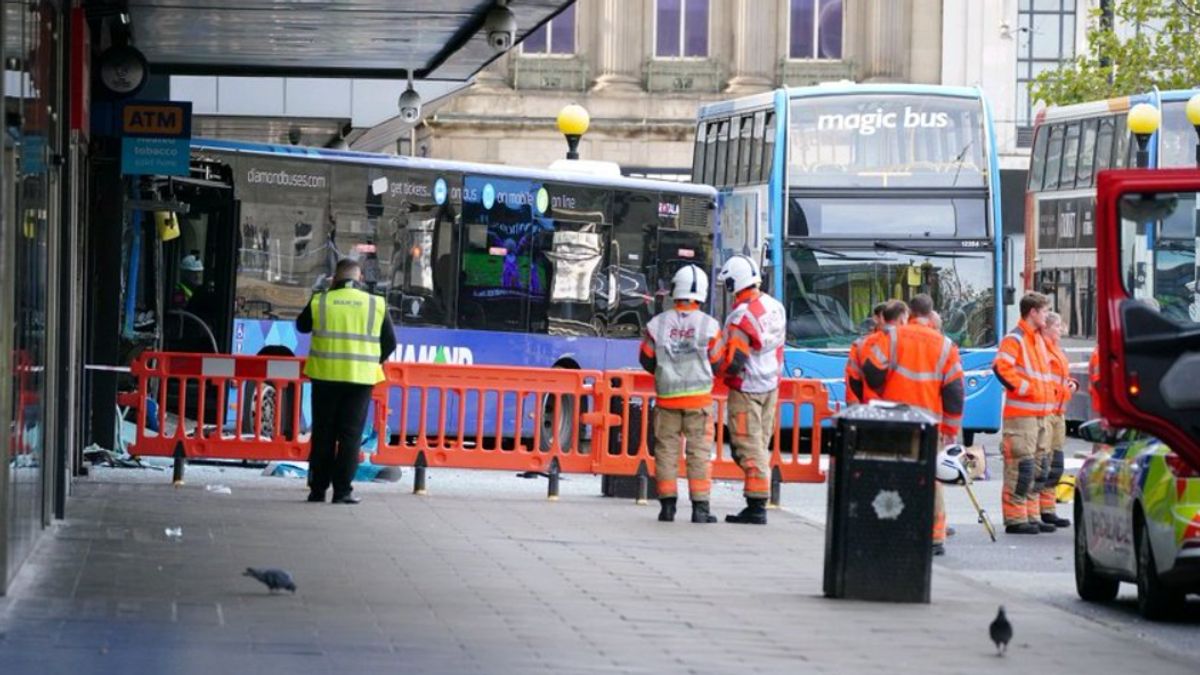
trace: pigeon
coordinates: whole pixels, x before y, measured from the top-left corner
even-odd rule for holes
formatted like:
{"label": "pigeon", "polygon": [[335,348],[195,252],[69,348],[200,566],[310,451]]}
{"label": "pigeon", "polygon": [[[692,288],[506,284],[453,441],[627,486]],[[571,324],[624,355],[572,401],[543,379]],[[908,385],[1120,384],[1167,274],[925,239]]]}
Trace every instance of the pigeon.
{"label": "pigeon", "polygon": [[269,589],[272,594],[281,589],[285,589],[295,593],[296,586],[290,574],[284,570],[278,569],[257,569],[252,567],[248,567],[243,575],[252,577],[265,584]]}
{"label": "pigeon", "polygon": [[991,640],[995,643],[997,650],[997,655],[1002,656],[1006,652],[1007,646],[1013,635],[1013,628],[1009,621],[1007,620],[1004,607],[1000,606],[996,617],[989,627],[989,633]]}

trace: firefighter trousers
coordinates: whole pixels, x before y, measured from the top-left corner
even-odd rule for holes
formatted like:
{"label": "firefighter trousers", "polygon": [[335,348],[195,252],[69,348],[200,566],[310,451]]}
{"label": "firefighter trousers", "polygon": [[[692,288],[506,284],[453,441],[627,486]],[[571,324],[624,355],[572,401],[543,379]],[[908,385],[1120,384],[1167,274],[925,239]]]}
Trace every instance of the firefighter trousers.
{"label": "firefighter trousers", "polygon": [[770,499],[770,457],[769,444],[774,430],[778,390],[765,393],[747,393],[731,389],[727,404],[728,426],[734,460],[745,474],[744,494],[746,498]]}
{"label": "firefighter trousers", "polygon": [[1066,441],[1066,428],[1065,417],[1061,414],[1046,417],[1049,428],[1049,451],[1043,459],[1046,464],[1045,469],[1046,477],[1040,493],[1040,502],[1039,515],[1056,516],[1057,486],[1064,471],[1065,462],[1063,449]]}
{"label": "firefighter trousers", "polygon": [[708,409],[666,409],[658,406],[655,411],[655,473],[657,493],[660,499],[678,496],[677,480],[680,464],[680,451],[686,447],[686,467],[690,501],[709,501],[711,486],[711,458],[713,443],[713,428]]}
{"label": "firefighter trousers", "polygon": [[1029,522],[1029,502],[1038,503],[1039,496],[1033,490],[1036,471],[1035,459],[1039,445],[1044,443],[1044,425],[1039,417],[1008,417],[1003,420],[1002,432],[1003,436],[1002,447],[1004,466],[1004,481],[1002,493],[1002,508],[1005,525],[1017,525]]}

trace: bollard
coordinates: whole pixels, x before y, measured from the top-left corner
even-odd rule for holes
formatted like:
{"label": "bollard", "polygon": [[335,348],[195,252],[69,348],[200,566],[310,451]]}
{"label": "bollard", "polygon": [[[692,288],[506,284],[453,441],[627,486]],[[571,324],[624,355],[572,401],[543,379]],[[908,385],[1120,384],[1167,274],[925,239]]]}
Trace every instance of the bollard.
{"label": "bollard", "polygon": [[780,508],[781,496],[781,488],[782,480],[781,473],[778,466],[772,467],[772,473],[770,485],[770,494],[767,508],[772,509],[776,509]]}
{"label": "bollard", "polygon": [[184,486],[184,474],[186,462],[186,456],[182,441],[178,441],[173,454],[174,462],[172,484],[176,487]]}
{"label": "bollard", "polygon": [[557,501],[559,498],[559,489],[560,469],[558,459],[554,458],[551,462],[548,474],[548,501]]}
{"label": "bollard", "polygon": [[424,452],[420,452],[414,466],[414,484],[413,495],[427,495],[426,478],[426,461]]}

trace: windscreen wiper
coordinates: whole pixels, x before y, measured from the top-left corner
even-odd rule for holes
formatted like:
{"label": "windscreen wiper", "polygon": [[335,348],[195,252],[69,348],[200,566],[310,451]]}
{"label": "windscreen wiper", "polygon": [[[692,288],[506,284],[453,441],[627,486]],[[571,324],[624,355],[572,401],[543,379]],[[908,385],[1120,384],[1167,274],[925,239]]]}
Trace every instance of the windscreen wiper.
{"label": "windscreen wiper", "polygon": [[896,244],[876,239],[873,243],[875,248],[878,249],[901,252],[933,258],[981,258],[984,256],[969,254],[964,254],[949,252],[930,251]]}
{"label": "windscreen wiper", "polygon": [[803,242],[789,242],[789,244],[811,251],[828,255],[840,258],[848,258],[849,256],[836,250],[830,249]]}

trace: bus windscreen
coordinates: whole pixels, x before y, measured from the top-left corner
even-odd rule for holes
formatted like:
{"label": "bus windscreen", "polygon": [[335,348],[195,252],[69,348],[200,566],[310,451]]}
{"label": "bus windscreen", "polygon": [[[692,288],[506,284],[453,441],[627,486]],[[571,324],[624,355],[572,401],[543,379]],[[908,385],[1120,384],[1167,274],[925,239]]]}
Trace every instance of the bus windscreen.
{"label": "bus windscreen", "polygon": [[979,99],[942,96],[898,95],[846,95],[796,98],[791,103],[788,176],[790,186],[861,188],[900,187],[942,188],[987,187],[983,107]]}

